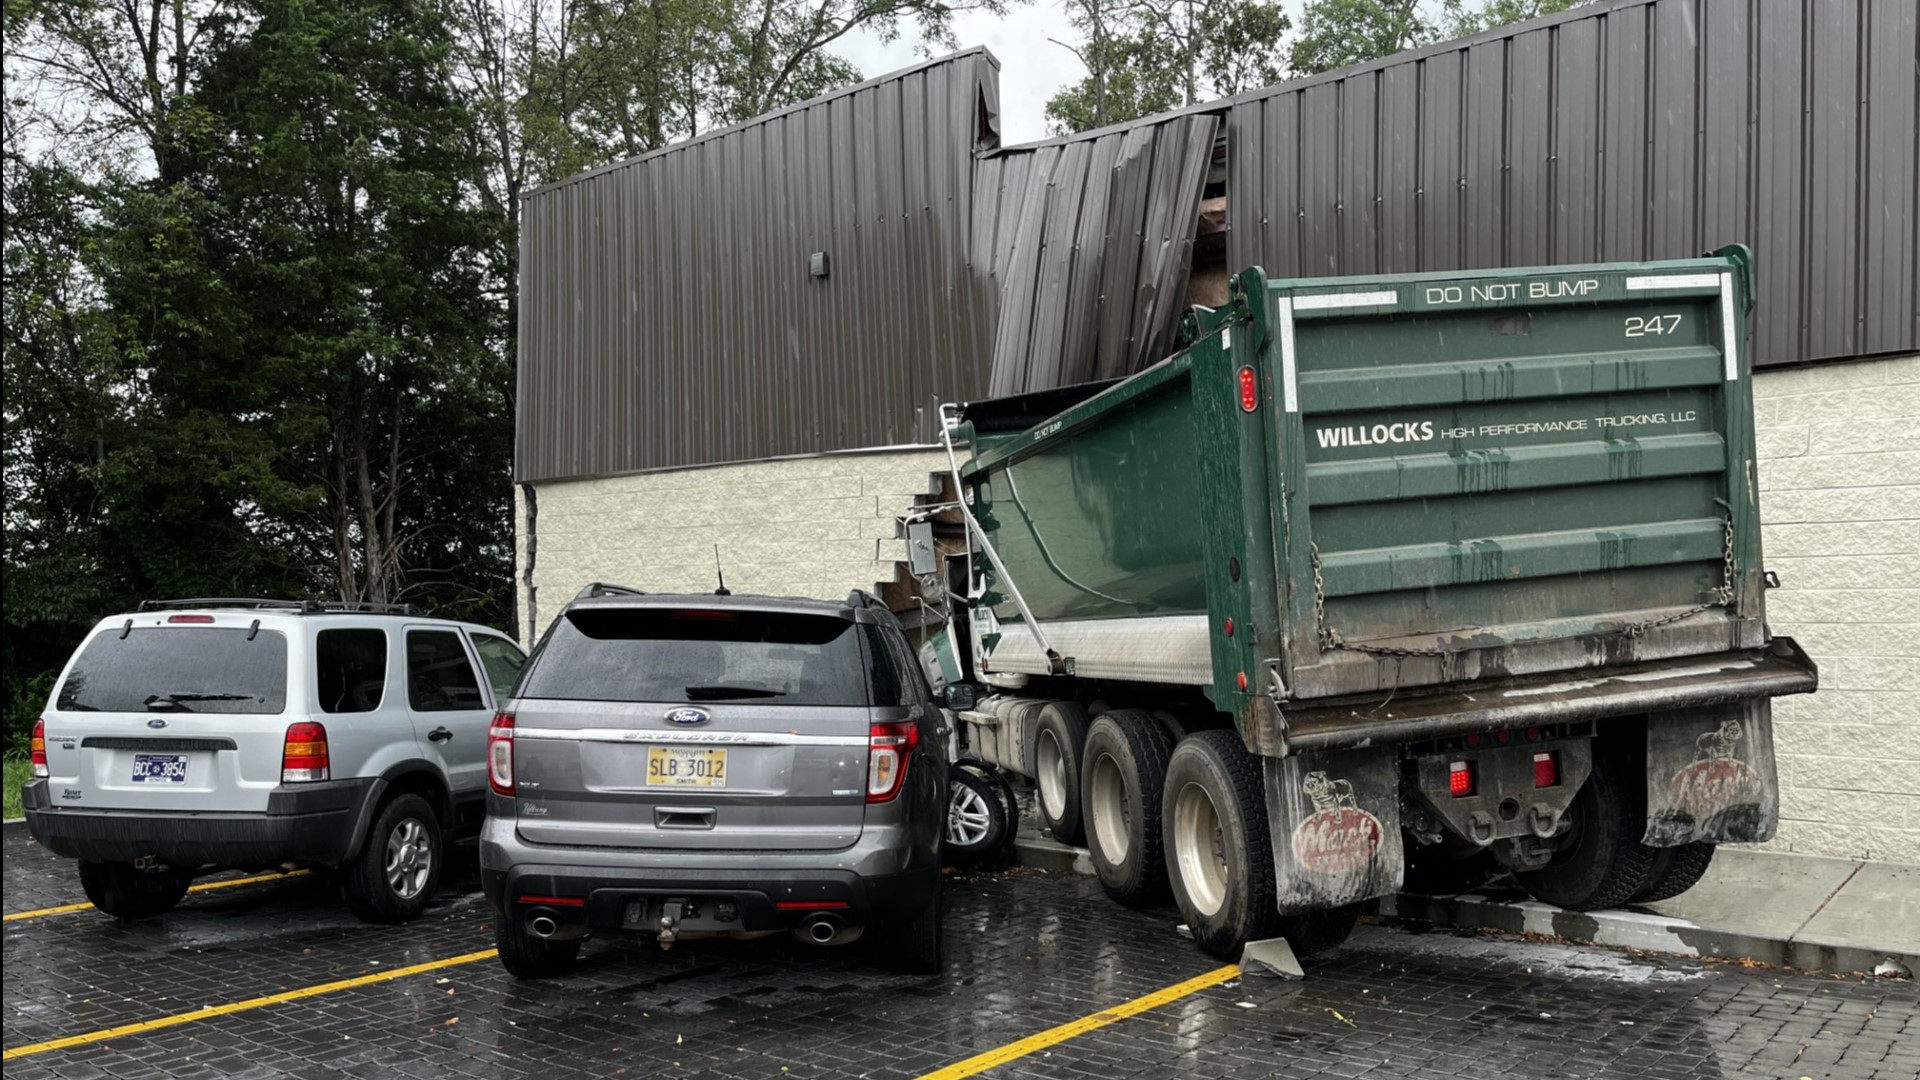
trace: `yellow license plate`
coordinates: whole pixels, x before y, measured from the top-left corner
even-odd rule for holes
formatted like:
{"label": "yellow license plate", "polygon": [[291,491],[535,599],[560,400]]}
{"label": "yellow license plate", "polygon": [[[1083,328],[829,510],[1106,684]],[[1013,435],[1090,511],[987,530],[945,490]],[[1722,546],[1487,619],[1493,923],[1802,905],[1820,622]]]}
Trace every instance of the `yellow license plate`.
{"label": "yellow license plate", "polygon": [[650,746],[648,754],[646,785],[652,786],[701,787],[719,788],[726,786],[727,750],[720,749]]}

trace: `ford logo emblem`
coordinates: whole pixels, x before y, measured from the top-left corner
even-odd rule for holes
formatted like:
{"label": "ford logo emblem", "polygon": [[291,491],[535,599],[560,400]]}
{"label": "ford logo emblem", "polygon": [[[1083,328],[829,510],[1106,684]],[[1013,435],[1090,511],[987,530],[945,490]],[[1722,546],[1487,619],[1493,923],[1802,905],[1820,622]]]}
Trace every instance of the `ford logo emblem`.
{"label": "ford logo emblem", "polygon": [[707,711],[697,708],[679,708],[670,710],[665,714],[665,718],[669,723],[688,726],[706,723],[711,719],[710,715]]}
{"label": "ford logo emblem", "polygon": [[164,719],[155,718],[147,721],[147,726],[154,729],[161,729],[167,726]]}

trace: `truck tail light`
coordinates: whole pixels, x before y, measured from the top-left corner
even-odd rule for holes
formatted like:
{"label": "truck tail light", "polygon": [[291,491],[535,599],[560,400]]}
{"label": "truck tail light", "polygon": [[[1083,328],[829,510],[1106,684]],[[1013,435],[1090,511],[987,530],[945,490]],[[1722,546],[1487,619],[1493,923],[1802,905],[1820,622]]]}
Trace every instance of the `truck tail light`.
{"label": "truck tail light", "polygon": [[1544,788],[1556,786],[1559,782],[1558,754],[1554,751],[1544,751],[1533,754],[1534,783],[1536,788]]}
{"label": "truck tail light", "polygon": [[1449,789],[1452,797],[1460,798],[1472,796],[1478,790],[1474,765],[1472,761],[1455,761],[1450,764],[1449,775]]}
{"label": "truck tail light", "polygon": [[31,729],[30,746],[31,771],[34,778],[45,778],[50,776],[46,751],[44,718],[38,718]]}
{"label": "truck tail light", "polygon": [[487,745],[488,777],[491,791],[512,798],[515,794],[515,785],[513,751],[514,713],[500,711],[492,720],[488,733]]}
{"label": "truck tail light", "polygon": [[291,724],[287,730],[283,747],[282,783],[296,783],[328,780],[330,776],[329,753],[325,729],[320,723],[308,721]]}
{"label": "truck tail light", "polygon": [[1238,372],[1239,405],[1243,412],[1251,413],[1257,409],[1259,402],[1257,379],[1254,369],[1250,366],[1243,366]]}
{"label": "truck tail light", "polygon": [[902,788],[911,753],[919,739],[918,723],[913,721],[873,723],[870,729],[869,776],[866,798],[867,803],[887,802],[897,796]]}

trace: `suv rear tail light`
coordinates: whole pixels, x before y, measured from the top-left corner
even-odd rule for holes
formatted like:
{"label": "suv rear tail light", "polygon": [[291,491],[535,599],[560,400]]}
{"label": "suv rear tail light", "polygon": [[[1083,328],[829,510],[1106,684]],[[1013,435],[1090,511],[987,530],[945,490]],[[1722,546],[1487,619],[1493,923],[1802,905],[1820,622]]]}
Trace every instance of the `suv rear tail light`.
{"label": "suv rear tail light", "polygon": [[1449,771],[1449,785],[1450,795],[1455,798],[1469,797],[1475,794],[1477,786],[1474,764],[1470,761],[1452,761]]}
{"label": "suv rear tail light", "polygon": [[1536,788],[1544,788],[1556,786],[1559,782],[1558,756],[1556,751],[1544,751],[1533,754],[1534,781]]}
{"label": "suv rear tail light", "polygon": [[44,717],[36,720],[31,730],[30,743],[30,755],[33,778],[45,778],[50,776],[46,751]]}
{"label": "suv rear tail light", "polygon": [[919,739],[918,723],[914,721],[872,723],[870,730],[869,777],[866,799],[868,803],[886,802],[896,797],[902,788],[911,753]]}
{"label": "suv rear tail light", "polygon": [[488,777],[491,791],[512,798],[515,794],[515,784],[513,762],[513,734],[515,718],[511,712],[500,712],[493,718],[488,733],[487,745]]}
{"label": "suv rear tail light", "polygon": [[318,722],[297,722],[287,728],[283,750],[282,784],[330,780],[329,754],[325,728]]}

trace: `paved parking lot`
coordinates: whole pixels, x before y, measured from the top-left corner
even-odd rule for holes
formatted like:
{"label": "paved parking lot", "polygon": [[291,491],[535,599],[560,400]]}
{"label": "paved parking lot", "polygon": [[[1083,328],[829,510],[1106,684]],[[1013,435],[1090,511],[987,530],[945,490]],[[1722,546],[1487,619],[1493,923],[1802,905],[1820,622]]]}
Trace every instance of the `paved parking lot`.
{"label": "paved parking lot", "polygon": [[1089,878],[1018,872],[949,879],[946,974],[932,978],[889,975],[858,950],[816,950],[779,940],[685,943],[666,954],[633,940],[590,944],[575,975],[547,983],[515,983],[491,956],[487,914],[468,855],[422,921],[402,928],[359,925],[311,874],[200,890],[164,920],[121,926],[88,909],[17,918],[82,899],[70,866],[39,852],[17,826],[5,830],[4,1033],[7,1077],[671,1077],[1207,1077],[1915,1077],[1920,1074],[1920,994],[1910,982],[1865,982],[1643,958],[1601,949],[1365,925],[1344,948],[1310,963],[1306,982],[1234,977],[1174,934],[1172,911],[1128,912],[1109,903]]}

